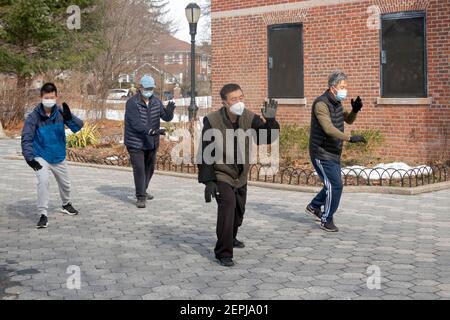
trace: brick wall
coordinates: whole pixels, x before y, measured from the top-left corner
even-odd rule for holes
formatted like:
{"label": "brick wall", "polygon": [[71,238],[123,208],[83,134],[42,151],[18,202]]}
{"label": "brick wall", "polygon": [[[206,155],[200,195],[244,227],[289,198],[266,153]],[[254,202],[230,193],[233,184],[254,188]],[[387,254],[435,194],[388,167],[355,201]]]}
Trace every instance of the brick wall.
{"label": "brick wall", "polygon": [[[212,60],[213,104],[219,107],[221,102],[218,93],[223,84],[233,82],[241,83],[246,95],[246,104],[257,112],[267,95],[267,26],[273,24],[302,22],[304,31],[304,78],[306,105],[280,105],[279,118],[281,122],[308,125],[310,120],[311,102],[327,88],[327,74],[336,69],[344,70],[349,77],[349,96],[361,95],[366,105],[355,126],[347,126],[347,130],[373,128],[381,130],[387,141],[382,151],[385,158],[390,160],[419,161],[446,160],[450,158],[450,0],[377,0],[365,1],[345,0],[343,4],[316,5],[335,2],[319,0],[305,1],[270,0],[232,1],[212,0]],[[427,11],[428,96],[433,98],[433,105],[378,105],[377,100],[380,96],[380,39],[379,30],[367,27],[370,14],[367,8],[376,4],[384,14],[405,11]],[[347,100],[346,107],[351,108]]]}

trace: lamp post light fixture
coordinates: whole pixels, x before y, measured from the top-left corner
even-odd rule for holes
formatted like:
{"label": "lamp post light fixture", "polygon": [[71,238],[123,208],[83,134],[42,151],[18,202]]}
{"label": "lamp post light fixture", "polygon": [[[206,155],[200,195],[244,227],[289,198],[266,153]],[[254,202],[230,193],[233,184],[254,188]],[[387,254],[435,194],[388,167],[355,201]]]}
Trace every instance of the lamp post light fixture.
{"label": "lamp post light fixture", "polygon": [[186,16],[190,27],[191,43],[191,100],[190,105],[188,109],[189,113],[189,121],[195,120],[197,115],[198,108],[196,104],[196,70],[195,47],[195,39],[197,32],[197,25],[200,18],[201,12],[201,8],[195,3],[190,3],[185,9]]}

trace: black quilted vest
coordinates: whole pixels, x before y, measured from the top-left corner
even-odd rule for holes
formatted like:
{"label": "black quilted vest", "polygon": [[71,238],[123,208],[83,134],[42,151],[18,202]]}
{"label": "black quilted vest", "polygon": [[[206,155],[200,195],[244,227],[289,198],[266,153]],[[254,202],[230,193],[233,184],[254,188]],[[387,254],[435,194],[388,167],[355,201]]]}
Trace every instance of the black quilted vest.
{"label": "black quilted vest", "polygon": [[328,90],[324,94],[315,100],[312,107],[311,124],[309,147],[310,155],[313,158],[324,160],[330,160],[339,161],[342,153],[342,148],[343,144],[342,140],[331,137],[327,135],[320,124],[318,119],[315,113],[315,109],[318,102],[324,102],[328,107],[333,125],[342,132],[344,132],[344,110],[342,104],[336,100]]}

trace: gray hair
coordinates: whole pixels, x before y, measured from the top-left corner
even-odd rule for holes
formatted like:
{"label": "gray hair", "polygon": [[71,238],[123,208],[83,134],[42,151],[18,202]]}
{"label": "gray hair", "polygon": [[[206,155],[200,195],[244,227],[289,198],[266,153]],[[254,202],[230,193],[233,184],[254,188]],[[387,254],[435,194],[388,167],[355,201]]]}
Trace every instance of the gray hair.
{"label": "gray hair", "polygon": [[328,83],[329,87],[336,87],[341,81],[346,80],[347,80],[347,78],[346,74],[340,71],[335,71],[329,76]]}

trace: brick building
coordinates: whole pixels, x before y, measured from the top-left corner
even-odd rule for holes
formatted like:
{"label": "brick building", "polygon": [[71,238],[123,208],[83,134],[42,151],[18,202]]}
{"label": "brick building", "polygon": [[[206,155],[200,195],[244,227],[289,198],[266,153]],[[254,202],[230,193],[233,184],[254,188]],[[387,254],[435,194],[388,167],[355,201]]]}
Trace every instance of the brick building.
{"label": "brick building", "polygon": [[[191,44],[176,38],[168,34],[164,34],[159,37],[156,44],[150,46],[148,50],[143,52],[136,62],[137,67],[147,63],[152,65],[154,69],[150,68],[146,71],[150,73],[154,76],[159,88],[168,92],[172,92],[176,84],[185,90],[190,86],[190,76]],[[197,46],[196,51],[196,59],[195,63],[197,84],[210,83],[211,70],[210,51],[209,47],[203,46]],[[163,72],[162,79],[158,72]],[[208,84],[208,89],[203,91],[211,91]],[[201,91],[202,96],[206,94]],[[160,84],[163,80],[163,85]]]}
{"label": "brick building", "polygon": [[[386,159],[419,161],[450,160],[450,0],[249,0],[245,1],[229,0],[212,0],[212,59],[213,105],[220,105],[219,90],[224,83],[235,82],[242,84],[248,105],[257,112],[264,99],[271,97],[278,99],[280,106],[279,117],[282,122],[309,126],[312,101],[326,89],[328,73],[336,69],[346,72],[349,77],[349,97],[360,95],[365,103],[365,107],[356,124],[346,129],[379,129],[386,139],[382,151]],[[345,107],[350,108],[348,100]]]}

